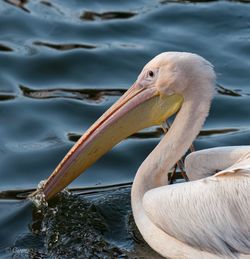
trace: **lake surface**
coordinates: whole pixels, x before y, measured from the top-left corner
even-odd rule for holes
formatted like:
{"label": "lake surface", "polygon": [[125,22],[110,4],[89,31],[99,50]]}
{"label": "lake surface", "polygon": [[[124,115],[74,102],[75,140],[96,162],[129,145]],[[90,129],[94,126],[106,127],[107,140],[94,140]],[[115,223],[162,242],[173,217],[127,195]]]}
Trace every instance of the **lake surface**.
{"label": "lake surface", "polygon": [[[159,141],[163,134],[161,130],[153,128],[125,140],[118,145],[70,185],[70,188],[81,188],[75,196],[64,193],[51,205],[38,211],[32,203],[22,199],[22,191],[36,188],[41,179],[46,179],[78,138],[135,80],[143,65],[158,53],[166,51],[185,51],[198,53],[210,61],[215,67],[218,85],[210,114],[202,131],[195,143],[196,149],[228,145],[250,145],[250,1],[171,1],[149,0],[105,1],[89,0],[56,1],[42,0],[27,1],[15,0],[0,1],[0,215],[0,258],[7,258],[128,258],[160,258],[144,244],[133,223],[130,205],[130,185],[137,169],[147,155]],[[99,187],[107,185],[116,185],[100,192],[96,189],[87,195],[83,193],[84,187]]]}

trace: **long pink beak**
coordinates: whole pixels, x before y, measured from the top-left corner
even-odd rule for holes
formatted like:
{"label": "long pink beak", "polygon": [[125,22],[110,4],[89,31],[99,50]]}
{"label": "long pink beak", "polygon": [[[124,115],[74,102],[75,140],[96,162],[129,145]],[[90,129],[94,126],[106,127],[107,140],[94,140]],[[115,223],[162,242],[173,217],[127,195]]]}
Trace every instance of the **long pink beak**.
{"label": "long pink beak", "polygon": [[180,108],[183,100],[180,95],[162,96],[160,94],[155,87],[145,88],[140,88],[140,86],[135,83],[122,97],[99,118],[83,135],[62,160],[48,179],[45,184],[43,189],[46,200],[50,199],[68,185],[84,171],[94,163],[103,155],[123,139],[140,130],[155,125],[159,125]]}

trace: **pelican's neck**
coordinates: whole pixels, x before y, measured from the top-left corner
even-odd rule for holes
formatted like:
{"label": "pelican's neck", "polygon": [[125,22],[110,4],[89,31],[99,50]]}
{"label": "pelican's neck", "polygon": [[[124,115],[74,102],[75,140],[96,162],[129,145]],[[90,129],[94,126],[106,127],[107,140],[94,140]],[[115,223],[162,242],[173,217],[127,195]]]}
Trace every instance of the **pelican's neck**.
{"label": "pelican's neck", "polygon": [[142,198],[145,192],[153,188],[167,184],[167,175],[169,171],[175,164],[186,152],[198,134],[208,114],[212,97],[211,87],[207,87],[208,91],[203,91],[196,97],[187,93],[184,98],[184,102],[171,127],[161,141],[142,164],[138,170],[135,178],[132,190],[138,200],[138,198]]}
{"label": "pelican's neck", "polygon": [[[184,102],[170,129],[161,141],[142,164],[138,170],[133,183],[131,196],[133,213],[135,221],[139,229],[145,240],[149,243],[151,247],[164,256],[170,255],[161,251],[163,248],[170,252],[171,248],[167,247],[166,240],[170,246],[177,241],[168,240],[172,238],[155,226],[148,218],[144,211],[142,202],[144,194],[149,190],[167,184],[167,176],[169,171],[174,165],[186,152],[198,134],[208,114],[212,97],[212,86],[211,85],[204,87],[194,96],[194,92],[190,91],[192,95],[187,93],[184,97]],[[159,245],[162,241],[163,245]],[[158,241],[153,240],[154,238]]]}

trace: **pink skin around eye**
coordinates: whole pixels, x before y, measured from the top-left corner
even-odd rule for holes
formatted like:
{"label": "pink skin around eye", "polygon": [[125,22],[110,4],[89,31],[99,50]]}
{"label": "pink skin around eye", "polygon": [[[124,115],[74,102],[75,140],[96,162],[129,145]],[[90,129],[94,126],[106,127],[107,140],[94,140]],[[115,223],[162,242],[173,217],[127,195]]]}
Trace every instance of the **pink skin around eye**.
{"label": "pink skin around eye", "polygon": [[139,76],[137,80],[137,84],[141,86],[139,87],[146,87],[151,85],[156,82],[156,77],[157,71],[149,70],[145,70],[147,71],[143,71],[140,76]]}

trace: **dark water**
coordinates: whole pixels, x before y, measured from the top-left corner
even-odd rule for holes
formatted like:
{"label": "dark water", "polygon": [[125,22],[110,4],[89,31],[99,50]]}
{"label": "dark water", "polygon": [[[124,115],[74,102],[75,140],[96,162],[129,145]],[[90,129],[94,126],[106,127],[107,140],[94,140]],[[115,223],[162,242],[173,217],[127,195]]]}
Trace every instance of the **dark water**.
{"label": "dark water", "polygon": [[[45,258],[49,257],[72,258],[134,258],[138,257],[156,258],[155,254],[143,243],[133,224],[130,208],[129,187],[90,195],[71,196],[64,194],[48,208],[38,212],[30,202],[17,199],[16,194],[24,190],[36,187],[40,180],[46,178],[82,133],[132,84],[143,65],[155,55],[168,50],[194,52],[203,56],[213,63],[218,76],[217,92],[210,115],[195,145],[199,149],[217,146],[250,144],[250,1],[171,1],[149,0],[105,1],[89,0],[85,1],[13,0],[0,1],[0,178],[0,258]],[[160,129],[150,129],[122,142],[73,183],[70,187],[98,186],[131,182],[138,167],[152,149],[160,140],[162,133]]]}

